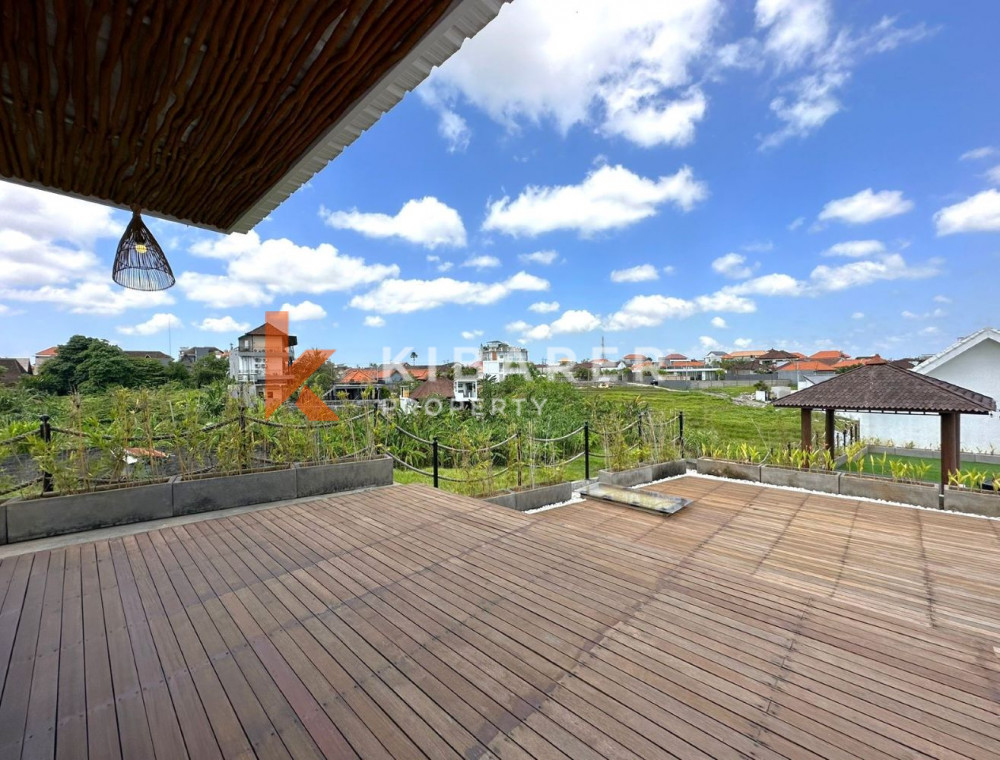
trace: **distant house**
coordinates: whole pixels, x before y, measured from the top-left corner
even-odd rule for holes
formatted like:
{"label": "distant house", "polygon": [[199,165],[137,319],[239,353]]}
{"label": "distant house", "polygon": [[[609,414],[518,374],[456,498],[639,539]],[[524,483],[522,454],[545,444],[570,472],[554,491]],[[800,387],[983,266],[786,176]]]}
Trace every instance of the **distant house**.
{"label": "distant house", "polygon": [[34,356],[34,366],[36,372],[43,366],[45,362],[53,358],[58,355],[58,346],[52,346],[36,353]]}
{"label": "distant house", "polygon": [[[265,323],[240,336],[236,347],[229,352],[229,374],[231,379],[238,383],[253,385],[258,395],[264,395],[264,388],[266,368],[267,351],[266,346]],[[297,344],[297,338],[293,335],[287,335],[289,365],[294,359],[294,348]]]}
{"label": "distant house", "polygon": [[833,375],[836,371],[833,365],[821,361],[811,360],[795,360],[776,366],[776,371],[783,373],[812,373]]}
{"label": "distant house", "polygon": [[740,364],[749,364],[766,352],[765,350],[740,350],[727,353],[723,358],[724,361]]}
{"label": "distant house", "polygon": [[208,356],[221,357],[224,352],[215,347],[205,346],[199,347],[183,347],[179,350],[178,359],[179,362],[188,365],[193,364],[200,359]]}
{"label": "distant house", "polygon": [[31,374],[31,365],[27,359],[9,358],[0,358],[0,384],[7,385],[12,385],[17,383],[23,376]]}
{"label": "distant house", "polygon": [[715,350],[707,353],[704,359],[704,363],[709,366],[719,366],[726,355],[727,352]]}
{"label": "distant house", "polygon": [[161,351],[139,350],[126,350],[122,352],[129,358],[134,359],[154,359],[166,367],[171,361],[171,357],[167,354]]}
{"label": "distant house", "polygon": [[482,374],[486,377],[499,382],[505,379],[508,375],[524,373],[529,360],[527,349],[510,345],[502,341],[490,341],[480,346],[479,359],[482,363]]}
{"label": "distant house", "polygon": [[[1000,330],[987,327],[959,340],[947,348],[917,365],[913,371],[983,394],[995,399],[1000,398]],[[940,422],[937,416],[924,416],[870,413],[858,413],[849,415],[860,420],[862,436],[876,438],[902,445],[912,443],[919,447],[936,448],[940,446]],[[981,452],[1000,451],[1000,415],[994,414],[979,416],[966,415],[961,418],[961,448],[967,452]]]}
{"label": "distant house", "polygon": [[627,367],[634,367],[634,365],[649,362],[651,358],[644,355],[632,353],[624,356],[622,360]]}
{"label": "distant house", "polygon": [[404,375],[395,367],[372,367],[368,368],[348,368],[343,372],[338,380],[326,394],[328,398],[338,398],[342,396],[352,400],[359,400],[367,397],[379,399],[387,397],[389,389],[400,387],[404,381]]}
{"label": "distant house", "polygon": [[835,364],[845,359],[850,359],[849,355],[838,350],[826,350],[822,351],[819,351],[811,355],[809,358],[816,361],[820,361],[829,364]]}
{"label": "distant house", "polygon": [[[852,368],[874,364],[883,364],[887,361],[877,354],[872,356],[864,357],[845,358],[838,361],[832,365],[833,369],[840,371],[845,371]],[[912,367],[903,367],[908,369]]]}
{"label": "distant house", "polygon": [[753,359],[756,369],[765,370],[765,371],[775,367],[776,365],[797,359],[797,357],[792,353],[782,350],[772,348]]}

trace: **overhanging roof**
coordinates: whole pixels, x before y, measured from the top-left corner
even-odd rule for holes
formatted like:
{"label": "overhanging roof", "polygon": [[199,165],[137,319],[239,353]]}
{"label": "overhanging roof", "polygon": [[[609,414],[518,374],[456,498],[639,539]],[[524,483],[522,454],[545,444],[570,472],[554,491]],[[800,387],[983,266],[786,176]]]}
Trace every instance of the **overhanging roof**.
{"label": "overhanging roof", "polygon": [[181,0],[141,5],[135,0],[99,4],[94,0],[63,0],[54,3],[4,2],[0,16],[0,42],[5,64],[0,71],[0,177],[122,207],[139,204],[146,213],[224,232],[246,232],[337,155],[495,16],[505,0],[358,0],[239,2]]}
{"label": "overhanging roof", "polygon": [[962,387],[890,364],[874,364],[860,367],[829,379],[817,385],[801,390],[773,403],[774,407],[786,407],[812,409],[833,409],[862,412],[948,413],[989,414],[997,409],[994,399]]}

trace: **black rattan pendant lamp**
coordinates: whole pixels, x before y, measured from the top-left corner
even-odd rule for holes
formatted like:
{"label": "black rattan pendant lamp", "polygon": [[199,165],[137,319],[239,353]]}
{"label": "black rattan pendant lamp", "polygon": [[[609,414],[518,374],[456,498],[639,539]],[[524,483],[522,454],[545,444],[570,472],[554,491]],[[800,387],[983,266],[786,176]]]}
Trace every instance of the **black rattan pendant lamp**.
{"label": "black rattan pendant lamp", "polygon": [[139,206],[132,206],[133,216],[118,245],[113,267],[113,281],[126,288],[143,291],[153,291],[164,290],[174,285],[175,277],[162,249],[150,231],[141,219]]}

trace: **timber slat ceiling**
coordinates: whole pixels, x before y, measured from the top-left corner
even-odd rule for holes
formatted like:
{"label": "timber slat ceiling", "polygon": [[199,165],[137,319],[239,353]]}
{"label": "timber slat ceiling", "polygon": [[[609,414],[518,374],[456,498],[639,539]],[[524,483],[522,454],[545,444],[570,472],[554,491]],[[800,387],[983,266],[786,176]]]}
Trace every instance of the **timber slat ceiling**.
{"label": "timber slat ceiling", "polygon": [[0,176],[126,207],[136,202],[150,213],[227,231],[266,193],[439,22],[455,0],[376,0],[219,2],[202,0],[0,0]]}

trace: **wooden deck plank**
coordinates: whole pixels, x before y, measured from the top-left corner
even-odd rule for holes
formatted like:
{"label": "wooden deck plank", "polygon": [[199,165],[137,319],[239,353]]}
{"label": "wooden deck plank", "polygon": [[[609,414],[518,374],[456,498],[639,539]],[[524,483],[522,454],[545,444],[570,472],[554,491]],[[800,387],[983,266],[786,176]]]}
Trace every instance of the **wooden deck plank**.
{"label": "wooden deck plank", "polygon": [[351,493],[0,560],[0,652],[5,680],[0,702],[0,756],[90,757],[340,757],[681,758],[989,758],[1000,756],[1000,535],[991,521],[746,484],[688,477],[660,484],[655,489],[694,499],[691,507],[669,518],[590,501],[530,516],[417,485]]}

